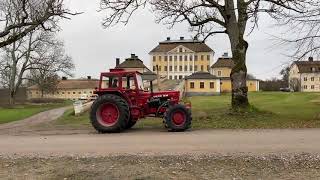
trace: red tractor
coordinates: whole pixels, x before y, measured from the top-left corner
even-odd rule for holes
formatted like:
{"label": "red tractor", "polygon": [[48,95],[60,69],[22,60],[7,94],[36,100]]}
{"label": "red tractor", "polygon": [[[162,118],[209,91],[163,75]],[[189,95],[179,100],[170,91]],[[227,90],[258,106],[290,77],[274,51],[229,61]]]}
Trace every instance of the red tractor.
{"label": "red tractor", "polygon": [[147,117],[157,117],[164,118],[164,125],[171,131],[183,131],[190,128],[192,119],[191,115],[190,104],[185,104],[187,105],[180,104],[180,91],[173,91],[153,92],[152,80],[150,83],[150,91],[145,90],[142,78],[142,74],[138,72],[128,72],[121,70],[114,69],[109,72],[101,74],[99,86],[95,92],[99,96],[94,102],[91,109],[90,118],[92,126],[100,133],[105,133],[120,132],[134,126],[139,119]]}

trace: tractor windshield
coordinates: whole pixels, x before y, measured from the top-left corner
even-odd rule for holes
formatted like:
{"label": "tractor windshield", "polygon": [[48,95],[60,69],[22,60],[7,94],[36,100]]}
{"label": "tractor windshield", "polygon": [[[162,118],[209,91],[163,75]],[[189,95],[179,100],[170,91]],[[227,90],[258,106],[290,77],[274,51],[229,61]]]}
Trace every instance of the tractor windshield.
{"label": "tractor windshield", "polygon": [[140,90],[144,90],[144,87],[141,75],[137,75],[137,79],[138,87]]}

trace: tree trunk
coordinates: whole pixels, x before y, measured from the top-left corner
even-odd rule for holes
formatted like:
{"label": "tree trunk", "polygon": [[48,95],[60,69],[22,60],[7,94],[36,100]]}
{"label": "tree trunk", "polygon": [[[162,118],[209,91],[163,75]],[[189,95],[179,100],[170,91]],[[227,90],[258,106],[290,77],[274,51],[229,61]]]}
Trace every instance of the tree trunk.
{"label": "tree trunk", "polygon": [[15,104],[15,95],[16,93],[15,92],[10,90],[9,103],[10,107],[11,106]]}
{"label": "tree trunk", "polygon": [[249,106],[248,93],[248,88],[246,82],[247,77],[246,56],[247,51],[248,47],[248,43],[241,37],[240,37],[238,43],[232,48],[233,60],[235,65],[232,70],[230,75],[231,79],[232,89],[232,106],[233,110],[238,110],[239,108],[244,109],[248,108]]}

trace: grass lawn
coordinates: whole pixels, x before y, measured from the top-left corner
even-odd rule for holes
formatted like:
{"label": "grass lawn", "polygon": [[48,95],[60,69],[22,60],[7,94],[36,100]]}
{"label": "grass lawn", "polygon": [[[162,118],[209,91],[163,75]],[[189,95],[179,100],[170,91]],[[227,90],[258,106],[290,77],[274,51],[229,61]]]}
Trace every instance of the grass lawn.
{"label": "grass lawn", "polygon": [[18,105],[14,107],[8,108],[4,107],[0,107],[0,124],[2,124],[10,122],[24,119],[41,112],[52,109],[68,105],[69,103],[70,105],[69,101],[64,103],[44,104],[34,104]]}
{"label": "grass lawn", "polygon": [[[229,128],[233,129],[260,128],[311,128],[320,127],[320,93],[294,93],[272,92],[249,93],[250,103],[257,109],[252,112],[245,114],[238,115],[231,114],[229,110],[230,106],[230,94],[225,94],[220,96],[200,97],[192,97],[188,99],[192,102],[193,122],[193,128]],[[68,111],[64,116],[55,123],[62,125],[68,125],[76,127],[90,126],[88,113],[76,117],[72,115],[72,111]],[[162,119],[155,120],[151,118],[140,121],[136,126],[137,127],[145,128],[150,127],[162,127]]]}

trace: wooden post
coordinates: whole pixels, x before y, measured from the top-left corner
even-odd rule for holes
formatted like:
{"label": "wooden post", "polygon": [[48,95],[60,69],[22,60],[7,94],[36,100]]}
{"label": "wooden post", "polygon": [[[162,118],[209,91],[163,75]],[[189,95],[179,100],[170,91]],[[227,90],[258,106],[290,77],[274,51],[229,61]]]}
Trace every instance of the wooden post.
{"label": "wooden post", "polygon": [[160,79],[159,71],[159,67],[160,66],[156,65],[157,78],[158,90],[159,91],[161,91],[161,87],[159,86],[161,86]]}

